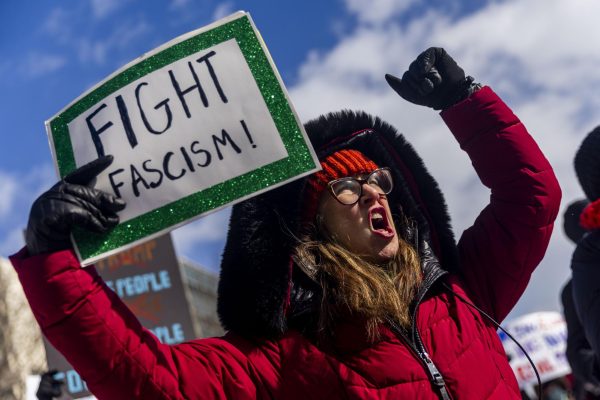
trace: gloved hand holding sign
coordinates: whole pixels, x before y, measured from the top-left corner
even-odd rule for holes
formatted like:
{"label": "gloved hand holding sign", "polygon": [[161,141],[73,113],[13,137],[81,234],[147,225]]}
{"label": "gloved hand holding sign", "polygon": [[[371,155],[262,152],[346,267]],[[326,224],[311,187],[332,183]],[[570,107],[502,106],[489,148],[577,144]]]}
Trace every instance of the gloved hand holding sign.
{"label": "gloved hand holding sign", "polygon": [[52,252],[66,249],[71,247],[70,234],[75,225],[94,232],[103,233],[116,226],[120,220],[116,212],[124,209],[125,202],[115,196],[91,187],[94,178],[113,162],[113,157],[109,155],[97,159],[73,171],[36,199],[31,208],[26,234],[26,245],[30,255]]}

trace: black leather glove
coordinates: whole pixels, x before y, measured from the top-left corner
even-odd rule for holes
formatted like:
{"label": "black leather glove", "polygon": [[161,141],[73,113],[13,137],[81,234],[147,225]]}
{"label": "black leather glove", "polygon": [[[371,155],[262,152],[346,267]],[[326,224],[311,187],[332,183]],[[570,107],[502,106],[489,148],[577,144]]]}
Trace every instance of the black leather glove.
{"label": "black leather glove", "polygon": [[62,390],[61,386],[65,383],[63,381],[55,379],[54,376],[57,372],[56,370],[51,370],[41,375],[40,383],[36,393],[36,397],[40,400],[53,400],[53,398],[58,397],[62,395]]}
{"label": "black leather glove", "polygon": [[469,96],[472,92],[471,85],[473,81],[473,77],[466,77],[463,70],[446,52],[443,48],[431,47],[420,54],[410,65],[408,70],[403,75],[402,79],[386,73],[385,77],[390,86],[404,99],[415,104],[429,107],[438,110],[443,110],[455,104]]}
{"label": "black leather glove", "polygon": [[66,176],[49,190],[36,199],[31,208],[26,234],[26,245],[30,255],[34,255],[66,249],[71,247],[70,234],[73,227],[78,226],[91,231],[99,233],[105,232],[117,225],[119,220],[116,213],[125,207],[125,202],[113,195],[93,188],[89,186],[97,175],[109,166],[113,160],[113,156],[104,156],[81,167]]}

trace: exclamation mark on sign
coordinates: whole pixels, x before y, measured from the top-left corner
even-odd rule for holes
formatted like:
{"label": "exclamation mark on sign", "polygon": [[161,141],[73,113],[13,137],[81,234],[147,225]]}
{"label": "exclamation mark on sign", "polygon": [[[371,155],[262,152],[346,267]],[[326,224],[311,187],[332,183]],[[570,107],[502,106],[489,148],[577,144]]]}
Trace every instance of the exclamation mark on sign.
{"label": "exclamation mark on sign", "polygon": [[256,148],[257,146],[254,142],[251,134],[250,133],[244,120],[240,120],[240,122],[250,143],[252,147],[252,148]]}

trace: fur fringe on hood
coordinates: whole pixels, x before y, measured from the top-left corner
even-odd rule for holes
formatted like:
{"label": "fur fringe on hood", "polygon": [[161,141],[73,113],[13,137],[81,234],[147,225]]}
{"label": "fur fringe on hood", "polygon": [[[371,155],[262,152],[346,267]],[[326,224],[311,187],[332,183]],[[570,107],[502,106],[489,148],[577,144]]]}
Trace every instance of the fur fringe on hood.
{"label": "fur fringe on hood", "polygon": [[[303,178],[235,205],[232,210],[226,246],[223,254],[218,292],[218,314],[224,328],[248,337],[275,337],[286,332],[291,309],[298,312],[301,296],[312,293],[309,280],[293,263],[291,258],[299,232],[304,186],[308,178]],[[396,186],[388,198],[399,234],[420,251],[423,241],[430,245],[445,270],[456,270],[456,246],[443,196],[438,186],[411,145],[389,124],[364,112],[345,110],[321,116],[305,124],[305,129],[320,160],[344,147],[359,150],[381,167],[391,167]],[[403,214],[413,223],[407,227],[398,216]]]}

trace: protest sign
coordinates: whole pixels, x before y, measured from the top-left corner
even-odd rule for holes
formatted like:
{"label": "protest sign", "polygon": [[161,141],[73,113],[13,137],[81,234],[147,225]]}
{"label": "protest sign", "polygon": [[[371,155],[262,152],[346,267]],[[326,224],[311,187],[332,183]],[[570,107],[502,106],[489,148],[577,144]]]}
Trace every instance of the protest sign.
{"label": "protest sign", "polygon": [[[193,324],[189,306],[184,287],[178,262],[170,235],[164,235],[99,261],[96,265],[98,272],[106,283],[123,301],[143,325],[155,334],[162,343],[174,344],[195,338]],[[58,370],[57,378],[65,381],[64,389],[71,398],[78,398],[90,395],[86,385],[79,375],[53,346],[44,339],[49,368]],[[89,351],[96,351],[92,346]]]}
{"label": "protest sign", "polygon": [[127,65],[85,93],[46,123],[49,138],[58,173],[62,177],[76,168],[104,155],[114,155],[114,163],[98,177],[95,187],[123,198],[128,206],[119,214],[121,222],[112,232],[102,235],[74,230],[74,246],[83,266],[151,237],[155,237],[200,216],[273,188],[317,170],[319,163],[288,97],[286,90],[265,45],[248,13],[238,12],[213,24],[175,39]]}
{"label": "protest sign", "polygon": [[[531,358],[539,374],[542,383],[568,375],[571,371],[570,367],[566,358],[566,341],[567,335],[566,324],[562,315],[557,312],[535,312],[521,317],[504,324],[504,328],[518,341]],[[499,332],[500,337],[512,368],[516,376],[520,388],[528,393],[535,394],[534,388],[537,384],[537,379],[533,368],[522,350],[503,332]]]}

